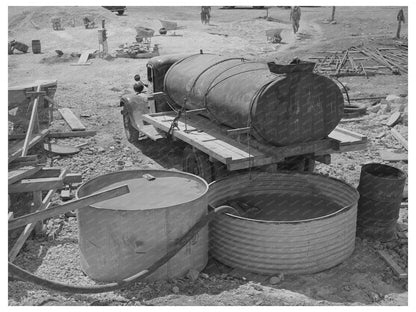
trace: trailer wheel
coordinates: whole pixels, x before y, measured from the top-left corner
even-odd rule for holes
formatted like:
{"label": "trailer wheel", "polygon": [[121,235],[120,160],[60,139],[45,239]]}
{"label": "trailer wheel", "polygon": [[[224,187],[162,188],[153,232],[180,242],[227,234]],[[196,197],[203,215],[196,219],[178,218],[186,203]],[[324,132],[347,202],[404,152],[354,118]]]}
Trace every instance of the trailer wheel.
{"label": "trailer wheel", "polygon": [[129,143],[136,143],[138,140],[140,136],[140,132],[131,125],[131,121],[128,112],[123,112],[123,123],[126,137]]}
{"label": "trailer wheel", "polygon": [[199,151],[194,151],[192,147],[188,146],[184,149],[183,156],[183,171],[200,176],[204,179],[209,183],[213,181],[212,168],[211,163],[208,156],[204,153]]}

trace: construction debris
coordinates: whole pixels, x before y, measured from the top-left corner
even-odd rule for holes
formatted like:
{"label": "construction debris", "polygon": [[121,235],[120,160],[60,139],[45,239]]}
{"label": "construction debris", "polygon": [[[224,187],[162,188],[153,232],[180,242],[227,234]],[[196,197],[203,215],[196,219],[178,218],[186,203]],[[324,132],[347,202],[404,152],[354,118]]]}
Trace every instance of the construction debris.
{"label": "construction debris", "polygon": [[408,142],[396,129],[392,128],[391,131],[391,133],[403,147],[407,150],[408,150]]}
{"label": "construction debris", "polygon": [[384,47],[354,46],[344,51],[319,51],[328,55],[321,57],[312,57],[309,59],[317,60],[317,64],[315,68],[316,72],[338,77],[345,76],[372,76],[378,74],[399,74],[408,72],[407,57],[408,59],[408,48],[407,44],[397,44],[393,47]]}
{"label": "construction debris", "polygon": [[116,57],[135,58],[150,58],[159,55],[159,51],[157,43],[153,46],[153,50],[148,50],[148,48],[147,44],[139,43],[140,42],[135,42],[130,44],[126,43],[118,47],[120,48],[116,50]]}

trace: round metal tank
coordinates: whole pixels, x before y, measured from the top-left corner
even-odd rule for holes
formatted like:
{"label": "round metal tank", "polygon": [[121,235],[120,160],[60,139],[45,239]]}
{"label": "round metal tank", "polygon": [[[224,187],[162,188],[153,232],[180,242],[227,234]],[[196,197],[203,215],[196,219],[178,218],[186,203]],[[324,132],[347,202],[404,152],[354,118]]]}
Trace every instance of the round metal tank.
{"label": "round metal tank", "polygon": [[165,75],[164,86],[164,91],[173,102],[180,106],[193,109],[202,108],[207,108],[210,119],[234,128],[246,127],[251,124],[253,135],[258,139],[274,145],[287,145],[321,139],[327,136],[338,124],[343,114],[343,96],[337,85],[329,78],[308,72],[301,72],[282,74],[271,73],[266,63],[248,61],[240,58],[225,58],[220,56],[208,54],[198,54],[184,58],[172,65]]}
{"label": "round metal tank", "polygon": [[290,273],[314,273],[330,268],[340,263],[352,254],[355,245],[358,192],[347,184],[341,181],[315,174],[254,172],[229,177],[211,183],[207,202],[214,207],[225,204],[236,208],[236,202],[250,208],[238,216],[227,213],[216,217],[210,224],[210,253],[219,261],[229,266],[261,274]]}
{"label": "round metal tank", "polygon": [[364,164],[361,169],[360,182],[358,188],[360,194],[360,198],[358,204],[357,229],[358,235],[367,236],[377,240],[386,241],[393,239],[398,218],[406,179],[406,174],[397,168],[386,165],[376,163]]}
{"label": "round metal tank", "polygon": [[[94,280],[106,282],[119,281],[135,274],[151,265],[166,253],[173,242],[183,236],[201,217],[207,213],[207,196],[208,184],[201,178],[191,174],[164,170],[128,170],[102,175],[87,182],[80,187],[77,193],[78,198],[100,191],[125,184],[129,185],[130,193],[119,197],[82,208],[77,211],[79,234],[80,260],[83,271]],[[183,276],[189,269],[201,270],[205,267],[208,259],[208,230],[206,226],[177,254],[167,263],[147,278],[151,280],[167,279]],[[145,173],[156,178],[152,180],[146,179]]]}

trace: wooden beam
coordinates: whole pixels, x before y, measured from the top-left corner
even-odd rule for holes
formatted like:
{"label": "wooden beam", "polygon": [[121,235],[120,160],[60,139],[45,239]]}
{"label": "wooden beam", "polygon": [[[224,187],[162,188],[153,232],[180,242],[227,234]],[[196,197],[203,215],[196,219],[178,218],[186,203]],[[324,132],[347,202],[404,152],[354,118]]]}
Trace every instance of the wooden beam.
{"label": "wooden beam", "polygon": [[[23,145],[22,143],[17,143],[15,147],[10,148],[8,158],[8,163],[9,163],[21,156]],[[28,149],[30,148],[41,141],[46,137],[49,132],[49,129],[44,129],[38,134],[33,137],[28,144]]]}
{"label": "wooden beam", "polygon": [[383,258],[383,259],[392,269],[399,278],[408,278],[408,273],[407,273],[396,263],[392,257],[383,250],[378,250],[379,255]]}
{"label": "wooden beam", "polygon": [[[92,136],[96,135],[97,131],[92,130],[86,131],[81,131],[61,132],[51,132],[46,136],[49,138],[60,138],[79,137],[83,137]],[[26,138],[24,134],[11,134],[13,135],[9,135],[8,139],[11,140],[15,140],[22,139]]]}
{"label": "wooden beam", "polygon": [[100,192],[84,197],[80,199],[73,200],[64,204],[45,210],[33,213],[20,217],[10,220],[8,224],[8,229],[11,230],[18,228],[27,224],[39,221],[59,215],[70,211],[75,210],[103,201],[126,194],[130,192],[130,191],[127,185],[123,185],[118,187]]}
{"label": "wooden beam", "polygon": [[63,179],[58,177],[52,178],[46,178],[28,179],[24,179],[19,182],[9,185],[8,193],[16,193],[31,192],[47,190],[54,189],[60,189],[64,187]]}
{"label": "wooden beam", "polygon": [[398,142],[400,142],[403,147],[407,150],[408,150],[408,142],[396,129],[392,128],[391,131],[392,135],[396,138]]}
{"label": "wooden beam", "polygon": [[82,123],[74,114],[69,108],[60,108],[58,110],[66,122],[73,131],[84,131],[87,129],[86,128]]}
{"label": "wooden beam", "polygon": [[[23,146],[21,156],[26,156],[29,148],[29,144],[30,138],[32,135],[36,120],[37,120],[38,116],[37,107],[38,107],[39,99],[39,95],[35,98],[34,102],[30,119],[28,128]],[[40,92],[41,90],[41,85],[38,85],[37,88],[36,92]],[[39,131],[39,129],[36,130]]]}
{"label": "wooden beam", "polygon": [[[58,177],[61,173],[62,172],[62,168],[50,167],[43,167],[40,171],[36,172],[32,177],[33,178],[54,178]],[[82,181],[82,174],[78,173],[67,173],[63,178],[63,184],[70,184],[81,183]]]}
{"label": "wooden beam", "polygon": [[25,167],[22,167],[18,169],[8,171],[8,185],[10,185],[19,181],[26,178],[33,176],[33,174],[41,170],[41,166],[29,166]]}
{"label": "wooden beam", "polygon": [[[13,262],[23,246],[25,242],[35,227],[37,222],[33,222],[26,225],[25,228],[15,243],[13,247],[10,251],[8,255],[9,261]],[[42,201],[41,205],[37,208],[36,212],[38,212],[49,208],[51,204],[50,205],[50,200],[52,196],[55,192],[57,190],[53,189],[52,188],[47,194]]]}

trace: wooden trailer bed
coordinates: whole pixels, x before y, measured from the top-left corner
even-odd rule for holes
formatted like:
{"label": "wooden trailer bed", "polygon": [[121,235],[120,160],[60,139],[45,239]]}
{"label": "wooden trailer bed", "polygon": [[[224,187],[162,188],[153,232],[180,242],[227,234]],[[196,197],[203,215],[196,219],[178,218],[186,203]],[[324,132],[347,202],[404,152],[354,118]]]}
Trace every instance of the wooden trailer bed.
{"label": "wooden trailer bed", "polygon": [[[232,171],[236,170],[273,164],[282,161],[287,157],[309,154],[313,154],[317,156],[341,152],[360,150],[365,149],[367,144],[367,138],[357,133],[338,127],[325,139],[304,143],[281,147],[277,147],[263,144],[247,136],[243,131],[239,132],[214,123],[203,116],[196,114],[186,114],[186,124],[184,115],[177,120],[177,127],[173,132],[173,137],[185,142],[208,155],[212,161],[214,159],[226,165],[228,170]],[[142,117],[144,122],[149,124],[140,128],[142,133],[155,141],[166,136],[176,115],[175,111],[156,113],[144,114]]]}

